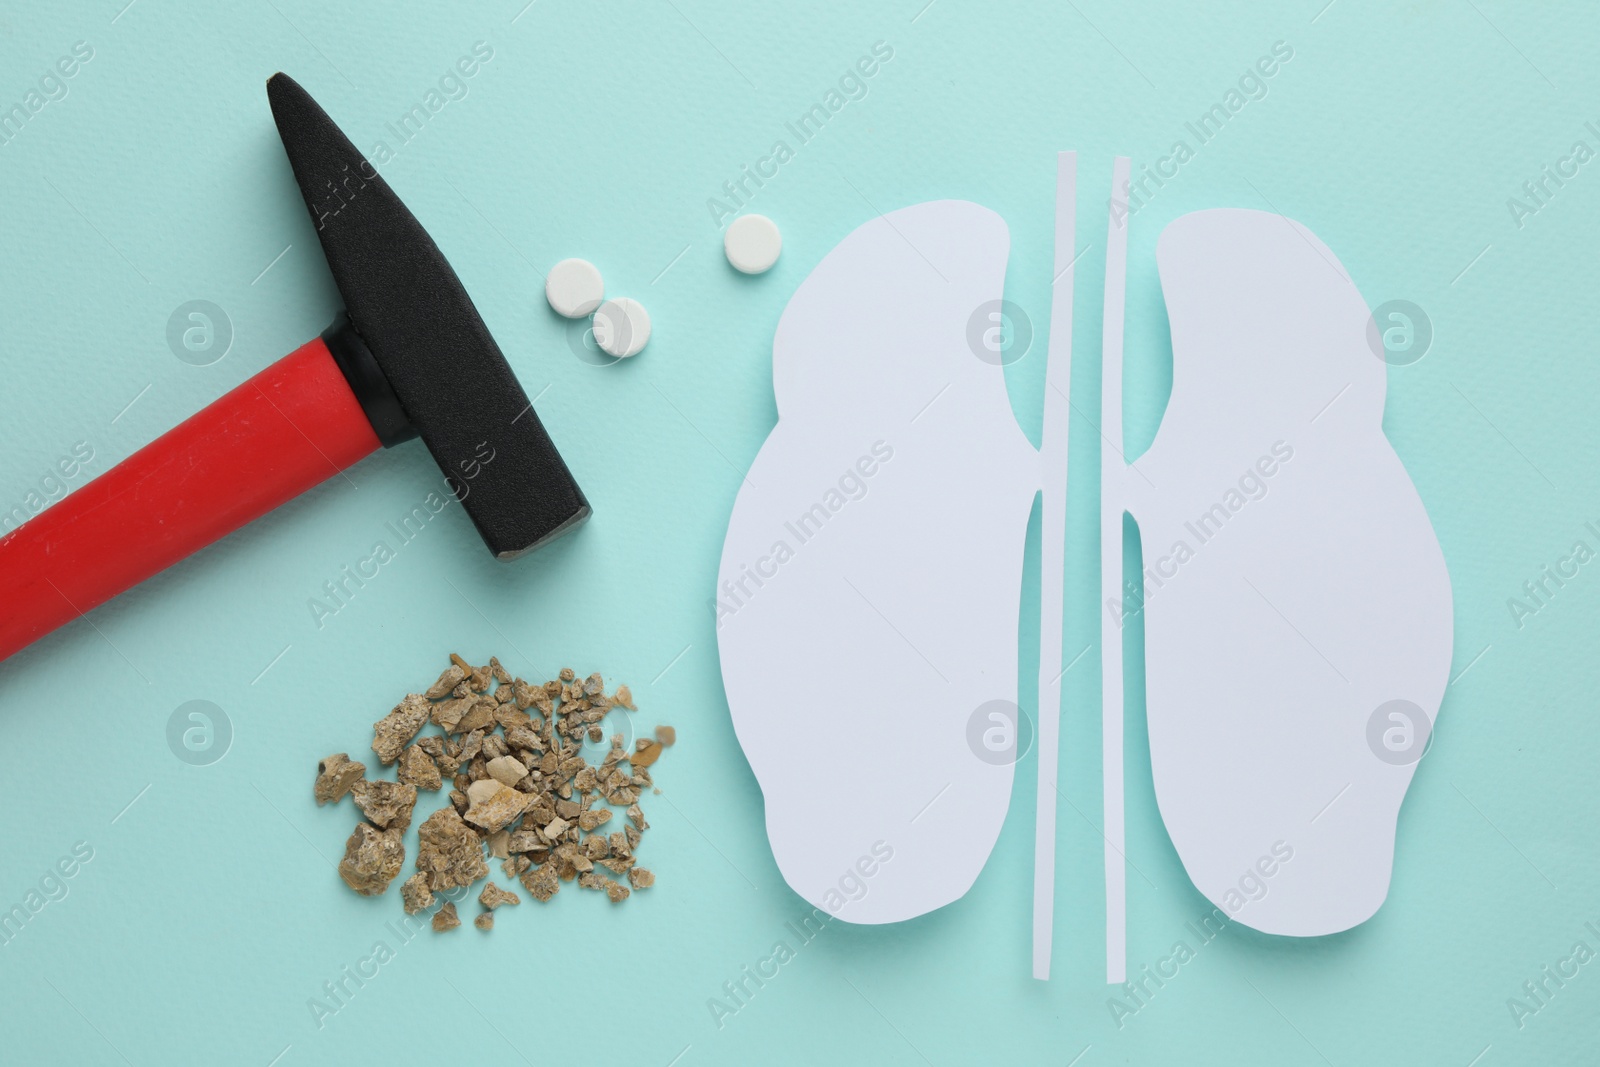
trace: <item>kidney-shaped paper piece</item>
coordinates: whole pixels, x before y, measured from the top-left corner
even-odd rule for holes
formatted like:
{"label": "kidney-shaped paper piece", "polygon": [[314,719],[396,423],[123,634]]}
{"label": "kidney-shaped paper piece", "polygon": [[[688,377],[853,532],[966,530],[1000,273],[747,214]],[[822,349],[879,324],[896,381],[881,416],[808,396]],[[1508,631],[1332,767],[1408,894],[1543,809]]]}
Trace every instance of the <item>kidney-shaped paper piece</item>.
{"label": "kidney-shaped paper piece", "polygon": [[1157,260],[1171,325],[1174,364],[1171,399],[1154,443],[1126,480],[1129,508],[1139,523],[1144,561],[1148,725],[1155,789],[1163,820],[1188,873],[1201,892],[1239,922],[1269,933],[1306,936],[1342,931],[1369,918],[1386,898],[1393,864],[1397,816],[1446,686],[1452,646],[1452,593],[1440,547],[1418,494],[1382,429],[1387,367],[1368,342],[1369,307],[1331,250],[1305,228],[1280,216],[1247,210],[1211,210],[1184,216],[1167,227],[1158,244]]}
{"label": "kidney-shaped paper piece", "polygon": [[1001,298],[1010,237],[1000,216],[971,202],[935,201],[892,212],[857,228],[823,259],[791,298],[775,332],[773,374],[779,419],[741,485],[727,532],[719,573],[717,630],[723,680],[737,736],[763,791],[769,840],[783,877],[808,902],[852,923],[885,923],[918,916],[959,898],[971,886],[993,847],[1010,801],[1012,761],[984,744],[982,729],[1006,733],[1005,721],[979,714],[979,739],[969,740],[975,713],[994,700],[1016,704],[1019,601],[1026,527],[1038,481],[1037,456],[1014,420],[1000,367],[977,357],[967,332],[976,310]]}

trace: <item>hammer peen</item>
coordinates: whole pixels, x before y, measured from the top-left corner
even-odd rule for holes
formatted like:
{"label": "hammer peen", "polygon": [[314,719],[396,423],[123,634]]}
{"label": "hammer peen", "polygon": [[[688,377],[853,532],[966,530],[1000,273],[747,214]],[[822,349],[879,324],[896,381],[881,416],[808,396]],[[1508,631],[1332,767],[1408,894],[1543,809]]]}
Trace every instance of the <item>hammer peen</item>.
{"label": "hammer peen", "polygon": [[384,447],[421,436],[494,557],[511,560],[582,524],[591,509],[458,278],[429,235],[310,95],[282,72],[267,82],[268,99],[282,141],[346,308],[325,331],[0,540],[0,659]]}

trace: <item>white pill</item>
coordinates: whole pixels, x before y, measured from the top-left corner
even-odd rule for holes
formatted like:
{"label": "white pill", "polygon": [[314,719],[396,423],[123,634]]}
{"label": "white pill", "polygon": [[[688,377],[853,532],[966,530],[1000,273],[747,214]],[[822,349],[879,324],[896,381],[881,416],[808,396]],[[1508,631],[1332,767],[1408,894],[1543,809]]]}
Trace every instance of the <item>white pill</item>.
{"label": "white pill", "polygon": [[782,239],[779,229],[771,219],[763,215],[751,214],[736,218],[726,230],[724,241],[725,253],[732,266],[745,274],[758,274],[769,270],[775,263],[781,251]]}
{"label": "white pill", "polygon": [[593,335],[596,343],[604,352],[617,357],[632,356],[644,348],[651,335],[651,320],[644,307],[630,298],[613,298],[602,303],[595,311],[593,322]]}
{"label": "white pill", "polygon": [[591,262],[577,258],[570,258],[559,262],[551,268],[546,278],[546,297],[551,307],[562,316],[575,319],[587,316],[600,305],[604,297],[604,283],[600,272]]}

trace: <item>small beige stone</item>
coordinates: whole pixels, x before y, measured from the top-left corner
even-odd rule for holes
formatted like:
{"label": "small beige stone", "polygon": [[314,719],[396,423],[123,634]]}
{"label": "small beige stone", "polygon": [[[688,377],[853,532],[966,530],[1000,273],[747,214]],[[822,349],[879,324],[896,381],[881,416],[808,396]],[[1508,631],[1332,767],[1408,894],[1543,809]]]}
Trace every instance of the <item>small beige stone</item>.
{"label": "small beige stone", "polygon": [[554,865],[547,863],[523,873],[521,883],[534,899],[542,903],[550,900],[559,890],[559,875]]}
{"label": "small beige stone", "polygon": [[349,759],[346,753],[337,753],[319,761],[318,774],[314,787],[314,796],[318,805],[339,801],[355,783],[364,777],[366,765]]}
{"label": "small beige stone", "polygon": [[499,888],[491,879],[481,892],[478,899],[481,906],[492,911],[503,904],[510,905],[520,905],[520,898],[516,894]]}
{"label": "small beige stone", "polygon": [[505,734],[508,745],[514,748],[529,751],[538,751],[542,756],[543,743],[538,733],[530,722],[529,724],[516,724],[506,728]]}
{"label": "small beige stone", "polygon": [[490,833],[504,827],[524,812],[531,805],[533,797],[507,786],[492,778],[485,778],[470,784],[466,792],[470,805],[464,817],[466,821]]}
{"label": "small beige stone", "polygon": [[455,697],[433,705],[431,709],[431,721],[449,733],[456,733],[458,724],[470,707],[476,703],[477,696],[469,693],[467,696]]}
{"label": "small beige stone", "polygon": [[420,790],[437,790],[442,787],[443,781],[440,771],[433,758],[418,743],[407,747],[400,758],[396,774],[399,781]]}
{"label": "small beige stone", "polygon": [[675,728],[669,725],[658,725],[655,730],[655,737],[664,747],[671,747],[676,741]]}
{"label": "small beige stone", "polygon": [[641,890],[653,886],[655,879],[655,875],[647,869],[639,867],[633,867],[628,872],[629,881],[635,890]]}
{"label": "small beige stone", "polygon": [[[510,833],[508,841],[508,852],[515,854],[541,850],[546,847],[545,843],[539,836],[536,831],[524,829]],[[526,820],[523,825],[527,825]]]}
{"label": "small beige stone", "polygon": [[432,920],[432,927],[435,932],[442,932],[457,928],[461,925],[454,902],[446,902],[435,913]]}
{"label": "small beige stone", "polygon": [[505,859],[509,857],[509,843],[510,833],[508,829],[502,828],[489,835],[488,840],[489,853],[492,858]]}
{"label": "small beige stone", "polygon": [[406,914],[414,914],[432,905],[434,896],[427,884],[427,876],[420,871],[406,880],[401,886],[401,897]]}
{"label": "small beige stone", "polygon": [[446,696],[468,675],[463,669],[453,664],[439,676],[435,684],[426,691],[424,695],[430,699],[439,699]]}
{"label": "small beige stone", "polygon": [[347,841],[345,855],[339,865],[339,874],[349,887],[363,895],[374,896],[382,894],[399,871],[404,860],[403,832],[398,829],[380,831],[365,823],[360,823]]}
{"label": "small beige stone", "polygon": [[397,828],[402,830],[409,826],[417,795],[417,789],[410,784],[364,779],[352,786],[351,793],[356,805],[373,825],[381,829]]}
{"label": "small beige stone", "polygon": [[394,763],[405,747],[428,720],[432,706],[421,694],[407,694],[403,701],[386,716],[374,724],[373,749],[385,766]]}
{"label": "small beige stone", "polygon": [[482,851],[482,839],[476,831],[465,823],[454,808],[441,808],[429,816],[419,827],[417,870],[426,874],[429,888],[438,891],[460,886],[469,886],[489,873]]}
{"label": "small beige stone", "polygon": [[515,787],[518,782],[528,774],[528,768],[512,756],[506,755],[501,755],[490,760],[487,765],[487,770],[490,776],[506,786]]}
{"label": "small beige stone", "polygon": [[492,697],[478,696],[473,704],[460,719],[454,728],[454,732],[468,732],[487,728],[495,724],[495,714],[498,704]]}
{"label": "small beige stone", "polygon": [[563,819],[558,816],[550,821],[543,829],[547,839],[553,842],[562,834],[566,831],[571,824],[567,820]]}
{"label": "small beige stone", "polygon": [[504,687],[496,693],[497,700],[501,691],[508,694],[507,699],[500,702],[495,714],[496,721],[509,735],[510,731],[519,727],[530,727],[532,722],[531,717],[525,712],[516,708],[514,703],[509,698],[510,689]]}
{"label": "small beige stone", "polygon": [[492,929],[494,925],[494,915],[490,912],[484,912],[475,917],[474,924],[477,929],[484,931],[488,931]]}
{"label": "small beige stone", "polygon": [[605,891],[612,903],[619,903],[628,898],[630,892],[627,887],[603,875],[595,873],[579,875],[579,887]]}

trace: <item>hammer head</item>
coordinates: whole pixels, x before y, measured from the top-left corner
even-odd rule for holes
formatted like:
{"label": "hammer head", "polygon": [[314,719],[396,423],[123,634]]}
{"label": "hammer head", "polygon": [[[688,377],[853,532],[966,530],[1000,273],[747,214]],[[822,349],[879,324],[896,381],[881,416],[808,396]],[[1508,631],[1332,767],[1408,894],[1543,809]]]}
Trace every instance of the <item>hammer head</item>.
{"label": "hammer head", "polygon": [[279,72],[267,82],[269,101],[279,133],[353,327],[339,347],[329,343],[385,445],[420,435],[492,553],[499,559],[512,559],[583,523],[590,507],[461,283],[431,238],[383,179],[311,97],[290,78]]}

